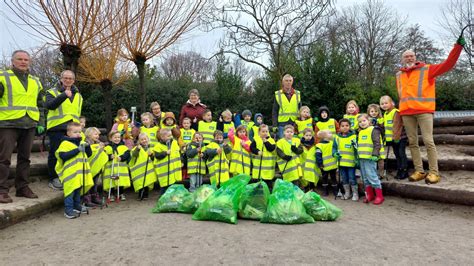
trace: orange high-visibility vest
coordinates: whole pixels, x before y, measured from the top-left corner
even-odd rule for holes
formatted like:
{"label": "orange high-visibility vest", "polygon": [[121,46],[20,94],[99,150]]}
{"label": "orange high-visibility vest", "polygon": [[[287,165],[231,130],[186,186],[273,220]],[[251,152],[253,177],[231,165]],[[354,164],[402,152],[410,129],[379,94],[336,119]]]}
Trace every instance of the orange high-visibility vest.
{"label": "orange high-visibility vest", "polygon": [[430,65],[425,65],[424,67],[412,70],[409,76],[406,72],[399,71],[397,74],[397,86],[400,103],[399,104],[399,111],[402,113],[408,110],[412,110],[434,112],[436,104],[435,89],[435,84],[434,80],[429,80],[428,76]]}

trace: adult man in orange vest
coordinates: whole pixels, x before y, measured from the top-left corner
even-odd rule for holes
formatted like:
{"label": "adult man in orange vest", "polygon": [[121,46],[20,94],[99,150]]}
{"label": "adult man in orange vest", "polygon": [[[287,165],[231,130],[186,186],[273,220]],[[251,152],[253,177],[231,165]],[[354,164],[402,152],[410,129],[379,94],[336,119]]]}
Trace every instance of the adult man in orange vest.
{"label": "adult man in orange vest", "polygon": [[[466,42],[464,38],[460,37],[446,60],[439,64],[435,64],[431,65],[416,61],[416,57],[414,52],[410,50],[405,51],[402,55],[402,60],[403,66],[397,74],[397,87],[399,98],[399,108],[409,141],[409,146],[415,168],[415,172],[409,178],[410,181],[419,181],[425,179],[427,184],[439,182],[440,178],[438,170],[437,153],[433,138],[433,118],[435,110],[436,99],[435,94],[435,79],[439,76],[445,73],[454,67]],[[418,125],[420,126],[423,142],[427,149],[429,168],[429,172],[425,174],[418,143]]]}

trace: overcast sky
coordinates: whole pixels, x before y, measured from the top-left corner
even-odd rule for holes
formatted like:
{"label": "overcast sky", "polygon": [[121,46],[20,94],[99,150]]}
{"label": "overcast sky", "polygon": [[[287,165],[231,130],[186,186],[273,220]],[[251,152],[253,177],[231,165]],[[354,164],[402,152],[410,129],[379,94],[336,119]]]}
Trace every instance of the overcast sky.
{"label": "overcast sky", "polygon": [[[394,8],[402,18],[408,15],[408,25],[419,23],[427,36],[433,39],[441,46],[440,34],[443,30],[436,24],[441,15],[441,9],[449,0],[392,0],[390,1],[385,1],[387,6]],[[9,10],[4,1],[0,1],[0,13],[1,17],[0,26],[0,52],[2,56],[8,57],[14,49],[24,49],[29,50],[42,45],[42,40],[29,38],[27,33],[11,23],[5,15]],[[217,51],[218,47],[218,41],[222,36],[222,32],[215,32],[207,33],[198,31],[193,33],[185,40],[171,48],[172,52],[193,50],[207,56]],[[366,0],[338,0],[335,6],[340,7],[350,6],[355,3],[362,3]],[[456,42],[453,39],[451,43]]]}

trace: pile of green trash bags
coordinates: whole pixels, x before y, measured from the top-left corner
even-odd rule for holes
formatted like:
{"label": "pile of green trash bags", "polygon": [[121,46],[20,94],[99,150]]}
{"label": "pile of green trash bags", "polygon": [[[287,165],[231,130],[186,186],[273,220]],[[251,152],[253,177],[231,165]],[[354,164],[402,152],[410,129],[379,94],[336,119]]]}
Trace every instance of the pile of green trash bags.
{"label": "pile of green trash bags", "polygon": [[267,183],[260,181],[249,185],[250,175],[241,174],[224,183],[218,191],[214,186],[204,185],[199,188],[192,194],[181,184],[169,186],[165,194],[161,196],[152,212],[154,213],[171,212],[194,213],[192,220],[204,220],[219,221],[236,224],[238,218],[257,220],[263,223],[293,224],[312,223],[316,221],[334,221],[342,215],[342,210],[321,198],[317,193],[313,192],[304,193],[300,188],[290,182],[277,179],[271,195]]}

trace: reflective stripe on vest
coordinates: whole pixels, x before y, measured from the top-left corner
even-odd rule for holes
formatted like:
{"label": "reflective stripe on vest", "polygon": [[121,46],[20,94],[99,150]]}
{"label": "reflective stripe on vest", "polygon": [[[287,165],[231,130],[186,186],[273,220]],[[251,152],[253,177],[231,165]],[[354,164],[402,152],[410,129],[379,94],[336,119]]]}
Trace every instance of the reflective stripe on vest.
{"label": "reflective stripe on vest", "polygon": [[353,142],[355,143],[356,139],[356,135],[354,133],[353,135],[346,137],[342,137],[338,135],[336,135],[335,142],[336,140],[338,153],[341,155],[341,159],[339,161],[340,166],[347,167],[355,167],[355,152],[354,147],[352,143]]}
{"label": "reflective stripe on vest", "polygon": [[300,139],[293,138],[290,144],[286,139],[283,138],[277,141],[277,147],[286,155],[292,156],[292,159],[288,162],[279,157],[277,160],[277,164],[280,171],[282,175],[284,180],[289,181],[293,181],[299,179],[303,175],[300,161],[299,156],[292,152],[291,148],[292,144],[298,147],[301,143]]}
{"label": "reflective stripe on vest", "polygon": [[311,118],[304,120],[295,120],[295,123],[297,127],[298,133],[298,137],[303,137],[303,133],[304,129],[308,128],[313,129],[313,119]]}
{"label": "reflective stripe on vest", "polygon": [[277,90],[279,91],[275,91],[275,98],[277,102],[279,105],[278,118],[278,122],[286,122],[290,120],[295,121],[297,121],[296,120],[298,116],[298,107],[301,101],[300,95],[299,91],[295,90],[289,102],[285,94],[281,91],[283,90]]}
{"label": "reflective stripe on vest", "polygon": [[359,158],[364,159],[370,159],[372,155],[373,150],[372,131],[374,130],[374,126],[370,126],[365,129],[363,129],[359,132],[358,137],[358,152]]}
{"label": "reflective stripe on vest", "polygon": [[[206,166],[204,161],[201,156],[200,158],[198,153],[193,157],[186,157],[188,158],[187,163],[187,173],[190,174],[197,174],[195,173],[204,174],[202,175],[206,174]],[[198,146],[191,144],[188,149],[196,149],[199,147]]]}
{"label": "reflective stripe on vest", "polygon": [[[266,149],[262,139],[258,136],[255,136],[254,140],[256,144],[256,148],[260,151],[263,151],[261,156],[253,154],[252,159],[253,166],[252,173],[252,178],[256,179],[261,178],[267,180],[272,180],[274,176],[275,172],[275,167],[276,159],[275,152],[271,152]],[[270,137],[267,141],[271,144],[275,145],[275,141]]]}
{"label": "reflective stripe on vest", "polygon": [[[122,161],[118,162],[117,160],[111,160],[113,161],[108,161],[104,168],[102,175],[103,181],[104,179],[103,186],[103,190],[108,190],[110,185],[112,185],[112,188],[116,188],[117,185],[127,188],[131,186],[130,177],[127,163]],[[113,154],[116,156],[121,156],[129,150],[125,145],[121,145],[117,146],[115,152],[110,145],[104,148],[104,152],[109,156]],[[120,178],[117,180],[109,180],[112,176]]]}
{"label": "reflective stripe on vest", "polygon": [[42,89],[41,83],[39,81],[35,76],[28,75],[28,88],[25,88],[21,82],[11,69],[6,71],[0,71],[0,84],[2,84],[5,89],[3,97],[0,98],[0,120],[12,120],[21,118],[27,114],[32,119],[35,121],[39,121],[40,114],[37,105],[37,101],[38,95]]}
{"label": "reflective stripe on vest", "polygon": [[333,141],[331,141],[327,143],[319,143],[315,146],[322,152],[323,166],[323,170],[325,171],[329,171],[335,169],[337,169],[337,162],[336,158],[333,157],[332,153]]}
{"label": "reflective stripe on vest", "polygon": [[153,147],[153,151],[158,153],[165,152],[170,148],[171,153],[162,159],[158,160],[156,157],[154,162],[155,172],[160,185],[162,187],[168,186],[175,183],[177,181],[182,181],[181,164],[180,149],[176,141],[172,140],[169,148],[168,146],[160,142]]}
{"label": "reflective stripe on vest", "polygon": [[181,128],[180,129],[180,137],[185,145],[191,143],[193,138],[196,131],[193,129],[185,130],[187,129]]}
{"label": "reflective stripe on vest", "polygon": [[300,159],[302,164],[303,175],[303,179],[309,182],[311,182],[317,184],[321,175],[319,169],[318,167],[317,169],[316,156],[316,147],[314,144],[310,149],[304,148],[304,152],[300,155]]}
{"label": "reflective stripe on vest", "polygon": [[148,128],[144,126],[141,126],[140,129],[140,133],[143,133],[147,135],[149,139],[150,143],[150,147],[151,145],[152,147],[158,143],[157,135],[158,133],[159,128],[156,126],[150,127]]}
{"label": "reflective stripe on vest", "polygon": [[335,119],[331,118],[328,121],[324,122],[318,121],[316,124],[316,125],[320,131],[323,130],[328,130],[332,132],[333,134],[333,136],[336,132]]}
{"label": "reflective stripe on vest", "polygon": [[395,107],[394,109],[387,113],[388,112],[385,112],[384,119],[385,136],[385,140],[388,141],[392,141],[393,139],[393,127],[394,117],[396,113],[398,111]]}
{"label": "reflective stripe on vest", "polygon": [[[243,149],[242,144],[241,145],[242,140],[239,138],[235,136],[234,139],[234,144],[232,149],[230,167],[230,173],[235,174],[241,174],[243,173],[251,175],[251,160],[250,153]],[[250,145],[250,141],[248,139],[247,144]]]}
{"label": "reflective stripe on vest", "polygon": [[[47,127],[48,129],[52,128],[69,121],[79,122],[79,117],[81,113],[82,104],[83,98],[79,93],[75,93],[72,103],[69,98],[62,102],[57,109],[48,111],[47,120]],[[51,89],[46,93],[49,93],[56,98],[60,95],[59,91],[56,89]]]}
{"label": "reflective stripe on vest", "polygon": [[401,112],[409,110],[434,111],[436,106],[435,87],[435,82],[430,82],[428,75],[430,65],[425,65],[424,67],[412,70],[410,74],[401,71],[397,73],[397,83],[400,103],[399,109]]}
{"label": "reflective stripe on vest", "polygon": [[217,123],[215,122],[211,122],[199,121],[198,126],[198,130],[203,136],[203,143],[207,144],[211,142],[213,139],[213,135],[215,131],[217,128]]}

